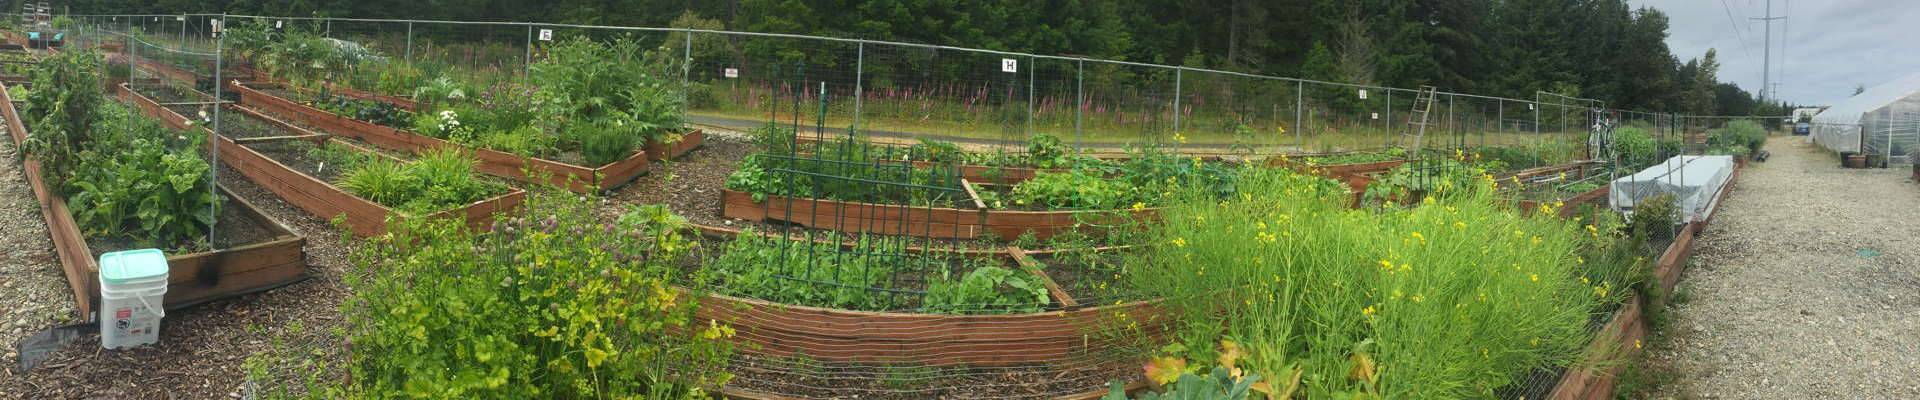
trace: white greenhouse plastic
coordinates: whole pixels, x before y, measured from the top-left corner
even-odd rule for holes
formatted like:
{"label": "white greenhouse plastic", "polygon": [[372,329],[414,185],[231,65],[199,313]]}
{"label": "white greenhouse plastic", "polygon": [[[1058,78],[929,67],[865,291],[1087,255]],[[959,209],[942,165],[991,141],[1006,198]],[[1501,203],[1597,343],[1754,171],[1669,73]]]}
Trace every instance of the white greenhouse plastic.
{"label": "white greenhouse plastic", "polygon": [[1631,175],[1612,181],[1609,196],[1610,203],[1613,209],[1624,212],[1630,211],[1642,200],[1662,194],[1670,193],[1675,195],[1676,206],[1686,221],[1701,221],[1710,216],[1721,191],[1725,190],[1735,167],[1733,156],[1676,156],[1663,163],[1655,165]]}
{"label": "white greenhouse plastic", "polygon": [[1836,152],[1853,152],[1883,156],[1892,163],[1911,163],[1910,152],[1920,151],[1920,72],[1906,77],[1869,88],[1863,92],[1847,99],[1816,115],[1813,119],[1811,139],[1823,147]]}

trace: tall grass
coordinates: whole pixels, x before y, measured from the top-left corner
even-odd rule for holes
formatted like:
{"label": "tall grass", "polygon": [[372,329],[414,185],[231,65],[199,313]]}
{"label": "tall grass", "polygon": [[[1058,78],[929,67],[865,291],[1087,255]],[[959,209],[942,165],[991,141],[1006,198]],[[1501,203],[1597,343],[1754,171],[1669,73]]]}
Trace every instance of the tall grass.
{"label": "tall grass", "polygon": [[1221,341],[1234,342],[1231,353],[1246,352],[1232,366],[1263,377],[1275,391],[1295,383],[1311,399],[1365,394],[1378,398],[1440,398],[1485,397],[1538,368],[1568,365],[1591,337],[1587,324],[1596,307],[1619,296],[1609,283],[1595,282],[1581,257],[1584,241],[1601,235],[1578,224],[1545,217],[1524,218],[1492,200],[1485,184],[1469,188],[1467,193],[1409,208],[1354,210],[1343,207],[1347,194],[1328,182],[1281,169],[1245,170],[1239,182],[1240,194],[1224,201],[1210,195],[1189,195],[1163,212],[1165,223],[1146,234],[1152,245],[1127,260],[1131,284],[1149,294],[1165,296],[1176,315],[1172,344],[1162,350],[1169,357],[1196,360],[1223,360]]}

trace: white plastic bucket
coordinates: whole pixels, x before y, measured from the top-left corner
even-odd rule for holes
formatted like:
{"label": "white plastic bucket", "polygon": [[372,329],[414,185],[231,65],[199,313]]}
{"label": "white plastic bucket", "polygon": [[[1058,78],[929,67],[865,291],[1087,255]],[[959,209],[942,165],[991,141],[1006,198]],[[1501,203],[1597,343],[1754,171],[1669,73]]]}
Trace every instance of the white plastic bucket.
{"label": "white plastic bucket", "polygon": [[129,348],[158,342],[160,325],[165,315],[163,303],[168,281],[168,270],[165,255],[156,249],[144,249],[109,253],[101,255],[99,280],[101,287],[100,325],[102,346],[108,349]]}

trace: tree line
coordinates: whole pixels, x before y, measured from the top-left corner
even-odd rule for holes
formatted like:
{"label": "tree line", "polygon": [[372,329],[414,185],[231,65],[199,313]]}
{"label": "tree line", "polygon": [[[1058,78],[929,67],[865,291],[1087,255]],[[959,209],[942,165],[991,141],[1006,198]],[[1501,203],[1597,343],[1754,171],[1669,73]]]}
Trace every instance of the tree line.
{"label": "tree line", "polygon": [[668,26],[688,13],[714,21],[727,30],[804,34],[909,42],[1178,65],[1392,87],[1431,85],[1450,91],[1529,99],[1538,91],[1606,101],[1609,107],[1706,115],[1781,115],[1785,104],[1763,104],[1739,87],[1717,80],[1717,54],[1674,55],[1665,43],[1670,21],[1659,9],[1631,7],[1626,0],[1048,0],[1005,2],[940,0],[560,0],[539,2],[502,0],[429,0],[401,2],[378,0],[76,0],[66,5],[71,13],[150,13],[221,12],[262,15],[568,23],[637,26]]}

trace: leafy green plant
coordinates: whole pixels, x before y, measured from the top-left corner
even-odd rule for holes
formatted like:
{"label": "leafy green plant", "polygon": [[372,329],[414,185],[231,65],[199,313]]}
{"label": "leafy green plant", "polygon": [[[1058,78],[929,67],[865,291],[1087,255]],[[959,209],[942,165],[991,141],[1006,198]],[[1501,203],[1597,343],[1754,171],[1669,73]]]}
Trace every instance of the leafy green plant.
{"label": "leafy green plant", "polygon": [[[886,311],[910,308],[932,313],[1010,313],[1039,311],[1051,301],[1044,285],[1035,279],[998,265],[991,259],[959,260],[933,256],[896,253],[909,243],[905,238],[862,236],[855,245],[844,249],[835,243],[767,237],[748,229],[731,241],[719,256],[706,263],[716,280],[714,290],[719,293],[753,298],[786,304],[856,310]],[[916,306],[914,296],[903,292],[915,290],[902,284],[922,279],[928,283]],[[954,264],[971,268],[957,281],[948,274]]]}
{"label": "leafy green plant", "polygon": [[[1190,372],[1182,373],[1164,393],[1147,392],[1133,399],[1142,400],[1194,400],[1245,399],[1253,393],[1252,388],[1261,378],[1257,373],[1242,377],[1234,376],[1227,367],[1214,367],[1209,375],[1201,376]],[[1115,381],[1111,386],[1108,393],[1102,400],[1128,400],[1124,386]]]}
{"label": "leafy green plant", "polygon": [[340,178],[340,185],[348,191],[372,201],[412,214],[425,214],[466,205],[506,191],[506,186],[477,178],[473,169],[474,161],[469,153],[456,148],[443,148],[427,152],[413,162],[402,163],[381,157],[367,157],[353,164]]}
{"label": "leafy green plant", "polygon": [[731,350],[732,328],[693,317],[700,295],[669,287],[674,260],[687,254],[695,243],[684,236],[685,222],[658,206],[631,208],[613,222],[600,222],[593,202],[567,193],[544,193],[529,197],[523,217],[497,223],[490,232],[473,233],[458,219],[409,219],[390,226],[390,233],[358,242],[351,258],[355,267],[345,280],[352,292],[342,308],[348,319],[344,330],[352,349],[346,368],[355,379],[323,383],[333,392],[356,398],[432,397],[450,394],[476,398],[707,398],[706,389],[722,385],[731,377],[722,370]]}
{"label": "leafy green plant", "polygon": [[1011,313],[1036,312],[1051,301],[1046,287],[1038,281],[1007,268],[990,266],[978,266],[958,281],[943,279],[934,280],[929,286],[923,300],[922,309],[936,313],[961,313],[986,311]]}
{"label": "leafy green plant", "polygon": [[1146,193],[1124,180],[1110,179],[1095,171],[1077,169],[1067,172],[1040,172],[1035,177],[1015,186],[1008,197],[1014,205],[1019,206],[1053,210],[1108,210],[1129,208],[1133,203],[1151,200]]}
{"label": "leafy green plant", "polygon": [[218,209],[208,164],[198,153],[204,137],[170,129],[118,103],[103,101],[98,75],[100,56],[90,51],[65,51],[46,57],[35,70],[35,89],[27,94],[27,111],[32,121],[23,153],[43,163],[43,181],[65,197],[83,233],[90,237],[126,237],[144,245],[192,251],[209,247],[205,241]]}
{"label": "leafy green plant", "polygon": [[575,123],[569,127],[568,132],[578,140],[582,154],[591,165],[604,165],[624,159],[632,155],[641,137],[632,127],[609,121],[593,121],[582,123]]}
{"label": "leafy green plant", "polygon": [[1756,122],[1748,120],[1736,120],[1728,123],[1725,127],[1709,131],[1706,145],[1716,153],[1731,155],[1747,155],[1757,152],[1765,145],[1767,132]]}
{"label": "leafy green plant", "polygon": [[1614,133],[1614,150],[1618,155],[1621,162],[1630,170],[1637,170],[1661,161],[1662,153],[1655,139],[1643,128],[1629,126],[1616,129]]}
{"label": "leafy green plant", "polygon": [[98,52],[88,51],[64,51],[51,54],[39,62],[32,77],[34,90],[27,94],[25,111],[30,132],[22,152],[41,162],[43,179],[58,192],[71,195],[71,188],[66,177],[73,175],[80,161],[79,152],[92,147],[90,142],[95,134],[95,124],[101,120],[97,112],[106,101],[102,93],[99,78],[102,60]]}
{"label": "leafy green plant", "polygon": [[1367,186],[1363,198],[1369,203],[1413,202],[1429,196],[1443,197],[1463,194],[1483,180],[1492,180],[1491,176],[1479,166],[1449,159],[1427,159],[1401,165]]}
{"label": "leafy green plant", "polygon": [[1634,236],[1657,240],[1672,239],[1675,232],[1674,227],[1680,223],[1680,215],[1676,196],[1664,193],[1639,200],[1633,209],[1627,229]]}

